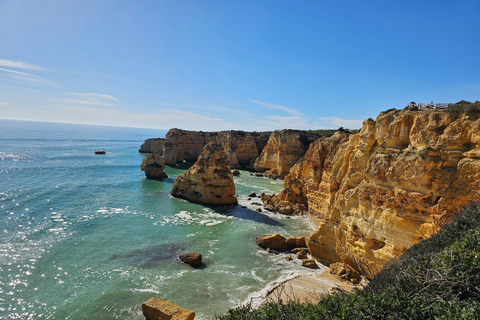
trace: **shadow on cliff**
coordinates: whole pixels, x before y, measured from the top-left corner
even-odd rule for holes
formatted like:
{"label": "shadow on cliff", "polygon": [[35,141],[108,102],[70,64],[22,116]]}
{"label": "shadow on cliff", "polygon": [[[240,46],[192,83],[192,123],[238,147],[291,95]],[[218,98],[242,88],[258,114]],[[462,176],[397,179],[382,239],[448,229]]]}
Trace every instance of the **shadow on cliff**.
{"label": "shadow on cliff", "polygon": [[227,216],[232,216],[236,218],[254,221],[260,223],[272,226],[285,226],[282,223],[266,215],[251,209],[243,207],[239,205],[232,205],[228,206],[208,206],[210,209],[219,214]]}

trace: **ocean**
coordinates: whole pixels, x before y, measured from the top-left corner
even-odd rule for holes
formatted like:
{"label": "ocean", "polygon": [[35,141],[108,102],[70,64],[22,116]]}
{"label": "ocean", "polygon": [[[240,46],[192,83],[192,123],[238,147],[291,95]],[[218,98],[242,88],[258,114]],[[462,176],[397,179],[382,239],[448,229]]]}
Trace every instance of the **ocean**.
{"label": "ocean", "polygon": [[[162,297],[197,313],[196,319],[209,319],[234,307],[259,298],[276,283],[299,274],[315,272],[302,267],[299,261],[286,261],[285,256],[266,253],[255,244],[256,236],[269,233],[279,233],[285,236],[308,236],[314,229],[309,219],[254,211],[257,207],[248,196],[251,192],[279,193],[284,181],[252,176],[244,170],[235,180],[239,206],[208,207],[172,197],[170,193],[174,180],[184,169],[167,167],[165,171],[170,177],[161,181],[146,179],[139,166],[145,156],[137,151],[146,138],[164,137],[166,131],[159,130],[8,120],[0,121],[0,319],[144,319],[140,304],[152,297]],[[203,255],[204,268],[194,269],[178,260],[178,254],[197,251]],[[93,152],[104,148],[107,154],[97,155]]]}

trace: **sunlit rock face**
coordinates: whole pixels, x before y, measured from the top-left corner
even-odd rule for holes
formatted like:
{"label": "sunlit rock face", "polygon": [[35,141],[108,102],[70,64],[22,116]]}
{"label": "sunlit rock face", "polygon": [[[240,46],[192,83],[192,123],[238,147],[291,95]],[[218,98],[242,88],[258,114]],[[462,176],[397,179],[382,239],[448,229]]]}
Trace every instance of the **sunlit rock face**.
{"label": "sunlit rock face", "polygon": [[227,155],[227,160],[232,168],[248,168],[251,164],[258,156],[266,144],[268,136],[248,132],[240,131],[207,132],[197,131],[191,131],[176,129],[170,129],[166,136],[166,141],[163,150],[163,155],[167,165],[173,165],[185,161],[196,161],[206,144],[213,142],[221,145]]}
{"label": "sunlit rock face", "polygon": [[283,130],[279,131],[275,131],[271,134],[267,144],[255,162],[254,167],[255,171],[260,172],[265,172],[265,176],[276,178],[284,178],[292,167],[303,157],[310,144],[318,138],[318,136],[294,130]]}
{"label": "sunlit rock face", "polygon": [[140,153],[158,153],[161,155],[163,154],[163,150],[166,139],[164,138],[149,138],[151,139],[146,139],[144,143],[141,146],[139,150]]}
{"label": "sunlit rock face", "polygon": [[141,170],[144,171],[146,176],[153,179],[167,178],[169,176],[164,172],[165,166],[165,160],[157,153],[151,153],[143,160],[141,165],[140,166]]}
{"label": "sunlit rock face", "polygon": [[478,116],[454,115],[441,110],[428,110],[422,109],[417,111],[395,110],[380,113],[375,121],[371,119],[364,121],[361,132],[348,136],[337,134],[329,138],[316,141],[305,154],[305,159],[296,164],[285,179],[285,190],[278,196],[293,203],[305,203],[311,213],[323,219],[307,242],[312,256],[325,263],[344,262],[364,271],[369,276],[379,271],[391,259],[399,256],[408,248],[422,239],[427,238],[439,230],[439,223],[450,218],[459,208],[478,198],[480,186],[480,121]]}
{"label": "sunlit rock face", "polygon": [[233,177],[226,153],[221,145],[213,143],[209,143],[204,149],[193,166],[189,170],[178,176],[174,183],[171,193],[173,196],[185,199],[192,202],[200,203],[210,205],[223,205],[236,204],[235,187]]}

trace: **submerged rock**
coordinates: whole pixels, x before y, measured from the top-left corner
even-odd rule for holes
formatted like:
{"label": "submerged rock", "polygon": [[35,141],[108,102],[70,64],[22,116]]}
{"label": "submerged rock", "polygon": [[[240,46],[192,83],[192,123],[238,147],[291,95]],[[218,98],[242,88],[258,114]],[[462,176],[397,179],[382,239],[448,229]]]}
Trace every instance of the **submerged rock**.
{"label": "submerged rock", "polygon": [[206,146],[193,166],[186,172],[178,176],[174,183],[171,193],[173,196],[185,199],[192,202],[200,203],[210,205],[226,205],[238,203],[235,193],[235,187],[233,178],[226,154],[221,146],[217,144],[211,143]]}
{"label": "submerged rock", "polygon": [[195,268],[199,268],[201,266],[202,262],[202,255],[199,253],[184,253],[179,256],[179,259],[183,262]]}
{"label": "submerged rock", "polygon": [[182,308],[176,305],[169,301],[162,298],[151,298],[143,303],[142,306],[143,315],[145,316],[146,320],[193,320],[195,317],[195,312],[187,309]]}
{"label": "submerged rock", "polygon": [[140,166],[141,170],[145,172],[145,175],[149,178],[157,179],[161,178],[165,178],[169,176],[164,172],[165,166],[165,160],[157,153],[151,153],[143,160],[141,165]]}

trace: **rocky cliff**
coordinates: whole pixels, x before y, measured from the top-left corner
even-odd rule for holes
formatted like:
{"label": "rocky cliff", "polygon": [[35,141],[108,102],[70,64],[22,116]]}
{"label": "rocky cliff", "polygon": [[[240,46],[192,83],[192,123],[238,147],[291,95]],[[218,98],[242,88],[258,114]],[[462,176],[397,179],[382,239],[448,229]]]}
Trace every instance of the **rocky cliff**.
{"label": "rocky cliff", "polygon": [[146,139],[144,143],[141,146],[139,150],[140,153],[151,153],[155,152],[156,153],[163,154],[163,150],[166,139],[162,138],[152,138],[150,139]]}
{"label": "rocky cliff", "polygon": [[174,183],[171,193],[173,196],[185,199],[193,202],[211,205],[217,205],[236,204],[235,187],[227,155],[221,145],[213,143],[209,143],[204,149],[193,166],[189,168],[189,170],[178,176]]}
{"label": "rocky cliff", "polygon": [[227,160],[232,168],[246,168],[257,158],[265,145],[268,137],[260,134],[241,131],[206,132],[198,131],[191,131],[176,129],[170,129],[166,136],[166,141],[163,150],[163,155],[167,165],[174,165],[185,160],[190,161],[196,161],[206,144],[213,142],[221,145],[227,155]]}
{"label": "rocky cliff", "polygon": [[146,176],[153,179],[167,178],[169,176],[164,172],[165,166],[165,160],[157,153],[151,153],[145,157],[140,166],[141,170],[144,171]]}
{"label": "rocky cliff", "polygon": [[442,110],[392,110],[380,113],[376,120],[365,120],[360,133],[348,136],[337,134],[329,138],[319,140],[311,145],[303,160],[296,164],[285,179],[285,190],[278,196],[279,200],[305,204],[311,213],[323,219],[307,242],[312,256],[323,263],[344,262],[364,271],[369,276],[380,270],[390,259],[400,256],[406,249],[422,239],[427,238],[439,230],[442,221],[450,219],[457,210],[469,202],[478,198],[480,187],[480,121],[478,116],[448,113]]}
{"label": "rocky cliff", "polygon": [[274,131],[270,136],[267,144],[255,162],[254,167],[255,171],[260,172],[264,172],[264,175],[273,178],[284,178],[292,167],[303,157],[310,144],[320,137],[300,131],[292,130],[281,130],[279,131]]}

